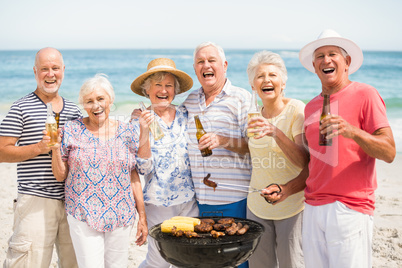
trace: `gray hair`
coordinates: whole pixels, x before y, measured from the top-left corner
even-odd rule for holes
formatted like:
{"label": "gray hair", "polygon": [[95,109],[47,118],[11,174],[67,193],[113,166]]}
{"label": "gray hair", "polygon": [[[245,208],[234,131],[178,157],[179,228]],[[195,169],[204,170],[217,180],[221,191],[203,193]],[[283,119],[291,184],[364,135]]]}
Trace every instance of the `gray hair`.
{"label": "gray hair", "polygon": [[180,90],[180,84],[177,77],[173,74],[169,72],[162,71],[153,74],[146,78],[142,84],[141,85],[142,93],[143,93],[145,97],[149,98],[149,96],[148,92],[151,86],[151,82],[160,82],[164,80],[167,75],[171,75],[173,76],[175,81],[174,84],[174,89],[175,95],[179,94]]}
{"label": "gray hair", "polygon": [[283,60],[280,56],[279,54],[271,52],[272,51],[262,51],[254,54],[254,55],[250,61],[247,68],[247,72],[250,85],[253,86],[253,80],[254,80],[257,68],[262,64],[272,65],[276,66],[279,70],[282,81],[285,84],[288,78],[287,75],[287,70],[285,64]]}
{"label": "gray hair", "polygon": [[53,50],[53,51],[58,53],[59,55],[62,66],[64,66],[64,62],[63,57],[60,51],[54,48],[50,47],[47,47],[43,48],[38,51],[37,52],[35,56],[34,67],[36,69],[37,69],[39,61],[39,54],[45,50]]}
{"label": "gray hair", "polygon": [[210,46],[212,46],[216,48],[221,59],[223,63],[223,65],[226,60],[226,59],[224,51],[222,47],[210,41],[202,43],[195,48],[193,55],[193,60],[194,64],[196,60],[196,55],[198,52],[200,50],[205,47]]}
{"label": "gray hair", "polygon": [[113,87],[105,74],[101,73],[97,74],[93,77],[86,80],[81,87],[79,92],[79,96],[78,100],[81,105],[83,105],[84,97],[99,88],[102,88],[109,95],[111,103],[113,103],[115,98],[115,95]]}

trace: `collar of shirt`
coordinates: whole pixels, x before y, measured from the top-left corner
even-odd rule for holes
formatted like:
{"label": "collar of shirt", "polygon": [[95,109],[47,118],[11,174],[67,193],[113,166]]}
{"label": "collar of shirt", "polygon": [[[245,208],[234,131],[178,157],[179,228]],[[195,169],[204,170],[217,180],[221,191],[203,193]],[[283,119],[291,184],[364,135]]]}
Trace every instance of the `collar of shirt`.
{"label": "collar of shirt", "polygon": [[[232,95],[233,91],[232,89],[232,85],[229,79],[227,77],[224,86],[219,94],[217,95],[212,103],[216,102],[221,99],[226,95]],[[201,110],[205,110],[202,108],[205,107],[205,94],[202,87],[200,87],[198,97],[199,95],[199,102]]]}

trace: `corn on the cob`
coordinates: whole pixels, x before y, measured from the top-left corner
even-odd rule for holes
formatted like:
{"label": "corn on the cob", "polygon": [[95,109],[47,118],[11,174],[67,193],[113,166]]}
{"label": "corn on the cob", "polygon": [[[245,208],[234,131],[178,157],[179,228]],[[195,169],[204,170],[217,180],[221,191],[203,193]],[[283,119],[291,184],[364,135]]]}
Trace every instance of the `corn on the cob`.
{"label": "corn on the cob", "polygon": [[188,231],[194,231],[194,226],[192,223],[188,223],[175,220],[165,220],[161,225],[161,231],[165,233],[171,233],[173,227],[175,226],[177,230]]}
{"label": "corn on the cob", "polygon": [[195,225],[199,225],[201,222],[201,220],[197,218],[191,217],[179,216],[175,216],[169,219],[172,220],[188,223],[192,223],[195,227]]}

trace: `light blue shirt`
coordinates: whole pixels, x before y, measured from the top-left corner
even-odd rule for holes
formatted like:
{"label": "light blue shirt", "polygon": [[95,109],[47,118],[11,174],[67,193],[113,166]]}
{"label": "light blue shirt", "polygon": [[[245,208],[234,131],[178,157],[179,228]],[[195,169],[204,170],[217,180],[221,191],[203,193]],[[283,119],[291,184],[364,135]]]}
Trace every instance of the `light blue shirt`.
{"label": "light blue shirt", "polygon": [[[187,134],[187,126],[188,114],[186,110],[183,106],[176,107],[176,115],[170,127],[155,113],[155,117],[161,128],[164,133],[164,137],[156,141],[150,132],[150,140],[152,157],[148,159],[144,159],[137,157],[137,167],[140,174],[145,176],[145,185],[143,189],[144,202],[159,206],[165,206],[165,207],[182,204],[192,200],[195,194],[191,173],[188,151]],[[134,130],[139,136],[140,132],[139,118],[132,121],[134,126]]]}
{"label": "light blue shirt", "polygon": [[206,105],[204,90],[201,88],[192,92],[183,103],[188,111],[188,122],[189,152],[191,164],[191,168],[197,201],[201,204],[216,205],[221,205],[228,204],[240,201],[247,197],[247,193],[221,188],[218,186],[215,190],[207,186],[203,183],[203,179],[208,173],[211,174],[210,180],[218,183],[228,183],[248,186],[251,178],[251,165],[249,155],[241,155],[223,148],[217,148],[213,150],[213,155],[206,157],[202,157],[198,147],[198,143],[196,137],[196,128],[194,120],[194,115],[199,115],[200,120],[206,132],[233,138],[241,138],[246,136],[247,122],[247,117],[251,102],[251,94],[246,90],[232,85],[228,78],[222,90],[207,107]]}

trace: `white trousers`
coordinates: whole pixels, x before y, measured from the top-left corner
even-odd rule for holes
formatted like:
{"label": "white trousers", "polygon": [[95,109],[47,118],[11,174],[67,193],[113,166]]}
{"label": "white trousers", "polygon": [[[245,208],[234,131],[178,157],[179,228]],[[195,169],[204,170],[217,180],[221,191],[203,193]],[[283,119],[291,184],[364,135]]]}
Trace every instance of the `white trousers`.
{"label": "white trousers", "polygon": [[111,232],[99,232],[89,227],[86,222],[82,222],[76,219],[72,216],[68,214],[67,218],[70,229],[70,234],[76,254],[78,265],[81,268],[120,268],[128,266],[128,256],[130,233],[132,226],[118,228]]}
{"label": "white trousers", "polygon": [[[145,212],[146,210],[148,228],[151,229],[151,227],[164,221],[174,216],[180,216],[199,217],[199,210],[196,201],[193,199],[192,201],[179,205],[167,207],[161,206],[157,206],[150,204],[145,204]],[[148,251],[145,260],[140,264],[139,268],[167,268],[171,267],[169,263],[164,260],[160,254],[155,241],[152,237],[148,235]]]}
{"label": "white trousers", "polygon": [[313,206],[306,204],[304,212],[302,238],[303,236],[303,250],[306,268],[367,268],[372,267],[372,257],[373,217],[369,215],[358,212],[346,207],[343,203],[336,201],[336,202],[320,206]]}

